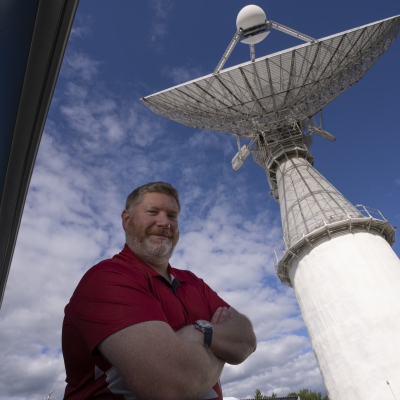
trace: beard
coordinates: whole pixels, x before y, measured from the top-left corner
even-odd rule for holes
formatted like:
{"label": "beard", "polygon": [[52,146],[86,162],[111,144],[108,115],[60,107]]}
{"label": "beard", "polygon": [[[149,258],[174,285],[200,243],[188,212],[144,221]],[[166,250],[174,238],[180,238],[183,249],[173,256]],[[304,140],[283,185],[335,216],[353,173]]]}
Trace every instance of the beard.
{"label": "beard", "polygon": [[[150,263],[155,265],[168,263],[172,255],[179,238],[179,231],[172,233],[170,229],[166,228],[152,228],[144,229],[132,224],[126,232],[126,241],[131,250],[141,258]],[[150,237],[152,235],[166,235],[168,239],[164,239],[152,241]]]}

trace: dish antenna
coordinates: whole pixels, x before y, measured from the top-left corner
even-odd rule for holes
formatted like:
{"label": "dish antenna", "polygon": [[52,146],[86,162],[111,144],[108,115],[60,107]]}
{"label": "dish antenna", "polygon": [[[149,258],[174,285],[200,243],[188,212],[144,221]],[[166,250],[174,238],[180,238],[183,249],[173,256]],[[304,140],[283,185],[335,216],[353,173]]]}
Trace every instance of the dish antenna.
{"label": "dish antenna", "polygon": [[[233,168],[238,170],[249,154],[266,172],[272,195],[280,206],[284,237],[281,250],[275,252],[275,263],[278,276],[283,283],[294,288],[330,400],[347,400],[369,398],[381,398],[383,384],[390,375],[400,389],[400,346],[396,345],[400,329],[400,261],[391,248],[395,238],[395,230],[379,211],[359,205],[354,206],[313,167],[314,159],[310,151],[313,133],[332,141],[336,138],[324,130],[322,115],[318,124],[315,118],[325,106],[354,84],[359,81],[396,38],[400,29],[400,16],[389,18],[317,40],[268,19],[258,6],[246,6],[238,15],[236,32],[213,74],[185,83],[143,98],[142,102],[156,113],[191,127],[236,134],[238,143],[238,152],[232,161]],[[271,27],[305,40],[304,44],[256,59],[251,49],[251,61],[223,70],[221,70],[239,39],[252,46],[268,35]]]}

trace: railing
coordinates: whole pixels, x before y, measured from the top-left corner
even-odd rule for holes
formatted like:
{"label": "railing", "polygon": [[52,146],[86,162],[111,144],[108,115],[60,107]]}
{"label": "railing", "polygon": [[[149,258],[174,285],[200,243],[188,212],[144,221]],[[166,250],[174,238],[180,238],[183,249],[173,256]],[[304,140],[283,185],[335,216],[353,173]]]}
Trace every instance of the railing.
{"label": "railing", "polygon": [[388,221],[379,210],[364,206],[364,205],[359,204],[355,206],[364,216],[376,219],[387,222]]}
{"label": "railing", "polygon": [[[312,218],[316,220],[313,224],[306,227],[304,223],[300,224],[285,235],[275,248],[273,257],[275,268],[277,268],[280,261],[290,250],[297,243],[320,228],[327,227],[327,231],[329,235],[329,227],[341,221],[348,221],[351,230],[351,223],[352,219],[367,218],[371,220],[380,221],[390,227],[394,234],[394,228],[390,226],[389,222],[379,210],[368,207],[359,204],[353,207],[358,211],[355,213],[349,208],[347,213],[343,211],[343,207],[337,210],[342,212],[329,216],[328,220],[323,218],[319,219],[318,217],[323,217],[323,212],[313,214]],[[393,239],[387,241],[394,242],[394,236]],[[331,209],[330,211],[335,211]]]}

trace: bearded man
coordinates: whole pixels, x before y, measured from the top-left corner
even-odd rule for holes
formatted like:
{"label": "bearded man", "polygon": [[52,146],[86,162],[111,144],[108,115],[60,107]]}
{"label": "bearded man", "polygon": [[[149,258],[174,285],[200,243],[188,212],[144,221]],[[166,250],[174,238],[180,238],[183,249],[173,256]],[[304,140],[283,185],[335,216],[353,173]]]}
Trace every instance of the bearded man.
{"label": "bearded man", "polygon": [[162,182],[152,182],[136,189],[128,196],[125,209],[122,213],[122,224],[126,234],[126,243],[122,251],[111,259],[103,261],[88,270],[78,285],[65,309],[62,339],[63,353],[67,376],[66,381],[65,399],[187,400],[208,399],[222,400],[222,391],[219,380],[224,364],[240,364],[256,349],[256,339],[250,321],[218,296],[210,287],[190,271],[179,270],[171,267],[169,261],[179,237],[178,220],[180,205],[178,192],[172,185]]}

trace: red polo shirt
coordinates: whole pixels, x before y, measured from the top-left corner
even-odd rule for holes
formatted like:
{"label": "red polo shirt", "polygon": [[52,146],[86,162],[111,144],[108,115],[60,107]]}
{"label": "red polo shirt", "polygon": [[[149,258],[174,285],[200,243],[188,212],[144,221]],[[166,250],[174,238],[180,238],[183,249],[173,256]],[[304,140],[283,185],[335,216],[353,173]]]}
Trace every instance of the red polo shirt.
{"label": "red polo shirt", "polygon": [[[67,376],[66,381],[65,399],[135,399],[116,369],[107,361],[97,349],[97,345],[108,336],[124,328],[141,322],[158,320],[166,322],[175,330],[194,323],[198,319],[204,319],[209,321],[218,307],[229,306],[206,284],[191,272],[168,267],[169,272],[174,278],[172,285],[136,255],[125,245],[123,250],[111,259],[103,261],[91,268],[82,278],[65,309],[62,337],[63,353]],[[222,400],[221,387],[217,383],[205,398]]]}

